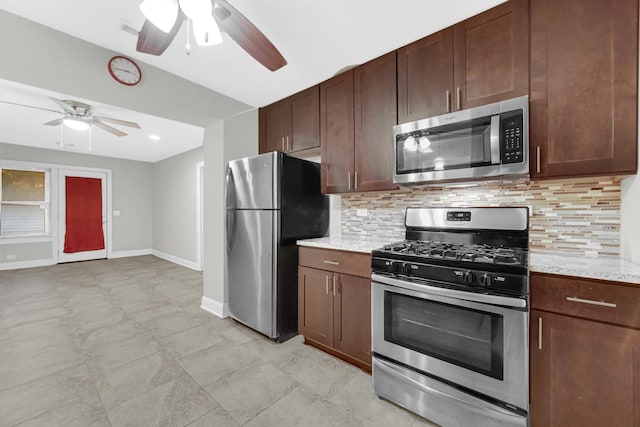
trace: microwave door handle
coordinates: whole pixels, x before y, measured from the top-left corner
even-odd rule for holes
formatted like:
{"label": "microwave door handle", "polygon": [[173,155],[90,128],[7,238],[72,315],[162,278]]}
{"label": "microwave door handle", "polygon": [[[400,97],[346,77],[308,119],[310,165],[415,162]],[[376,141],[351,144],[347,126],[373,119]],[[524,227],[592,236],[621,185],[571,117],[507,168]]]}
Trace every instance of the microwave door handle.
{"label": "microwave door handle", "polygon": [[490,146],[491,164],[501,164],[500,153],[500,115],[495,115],[491,116],[490,133]]}

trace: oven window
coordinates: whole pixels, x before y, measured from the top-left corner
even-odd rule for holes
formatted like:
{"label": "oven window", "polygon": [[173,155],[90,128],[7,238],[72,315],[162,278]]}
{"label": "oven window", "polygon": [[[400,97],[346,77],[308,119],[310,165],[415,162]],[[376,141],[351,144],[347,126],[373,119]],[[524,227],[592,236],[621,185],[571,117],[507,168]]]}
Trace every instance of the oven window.
{"label": "oven window", "polygon": [[503,316],[496,314],[389,292],[385,292],[384,302],[385,306],[384,339],[389,342],[492,377],[501,380],[503,379]]}

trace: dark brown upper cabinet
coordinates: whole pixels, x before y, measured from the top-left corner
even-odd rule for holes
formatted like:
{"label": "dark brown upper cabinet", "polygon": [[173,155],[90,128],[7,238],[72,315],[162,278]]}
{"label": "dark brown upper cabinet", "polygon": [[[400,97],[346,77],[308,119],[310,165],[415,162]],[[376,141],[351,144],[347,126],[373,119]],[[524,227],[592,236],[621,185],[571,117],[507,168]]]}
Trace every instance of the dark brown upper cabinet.
{"label": "dark brown upper cabinet", "polygon": [[451,110],[453,83],[453,28],[448,28],[397,50],[398,94],[398,122],[404,123],[446,113]]}
{"label": "dark brown upper cabinet", "polygon": [[349,70],[320,84],[321,160],[321,184],[323,193],[338,193],[352,191],[352,176],[354,172],[354,104],[353,81],[353,70]]}
{"label": "dark brown upper cabinet", "polygon": [[575,0],[571,1],[531,0],[530,138],[532,178],[540,178],[635,173],[637,168],[638,44],[638,0]]}
{"label": "dark brown upper cabinet", "polygon": [[469,108],[528,94],[528,0],[512,0],[411,44],[398,50],[398,122],[403,123],[462,109]]}
{"label": "dark brown upper cabinet", "polygon": [[392,52],[337,76],[320,85],[322,174],[322,192],[327,193],[335,193],[392,189],[396,188],[393,182],[393,157],[392,130],[397,121],[396,60],[396,52]]}
{"label": "dark brown upper cabinet", "polygon": [[259,152],[263,153],[276,150],[287,153],[320,147],[319,116],[319,86],[315,86],[260,109],[259,116]]}
{"label": "dark brown upper cabinet", "polygon": [[396,189],[393,181],[394,159],[393,126],[397,124],[396,52],[392,52],[354,69],[355,162],[354,183],[354,191],[370,191]]}

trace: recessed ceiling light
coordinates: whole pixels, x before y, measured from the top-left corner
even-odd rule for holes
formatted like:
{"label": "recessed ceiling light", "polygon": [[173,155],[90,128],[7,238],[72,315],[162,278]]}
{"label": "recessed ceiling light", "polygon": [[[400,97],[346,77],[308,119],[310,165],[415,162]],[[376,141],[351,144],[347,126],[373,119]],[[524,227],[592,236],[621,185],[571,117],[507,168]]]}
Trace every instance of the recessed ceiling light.
{"label": "recessed ceiling light", "polygon": [[157,135],[153,134],[150,134],[148,135],[149,139],[150,139],[154,141],[159,141],[160,139],[161,138]]}

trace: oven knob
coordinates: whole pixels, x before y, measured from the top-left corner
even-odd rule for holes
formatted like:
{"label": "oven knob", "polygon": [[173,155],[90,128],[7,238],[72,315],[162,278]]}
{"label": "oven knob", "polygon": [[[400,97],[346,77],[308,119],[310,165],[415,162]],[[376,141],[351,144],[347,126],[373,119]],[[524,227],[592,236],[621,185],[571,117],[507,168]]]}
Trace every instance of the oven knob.
{"label": "oven knob", "polygon": [[407,264],[403,262],[398,262],[397,264],[396,271],[397,273],[402,274],[406,274],[408,269],[407,266]]}
{"label": "oven knob", "polygon": [[474,282],[475,278],[474,274],[470,271],[466,271],[463,275],[462,278],[464,283],[468,284],[472,284]]}
{"label": "oven knob", "polygon": [[394,273],[396,268],[396,262],[392,261],[388,261],[385,266],[388,273]]}
{"label": "oven knob", "polygon": [[493,282],[493,278],[490,274],[486,273],[480,277],[480,284],[485,287],[492,287]]}

